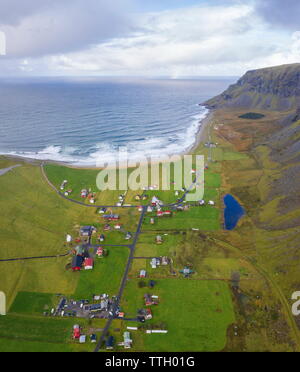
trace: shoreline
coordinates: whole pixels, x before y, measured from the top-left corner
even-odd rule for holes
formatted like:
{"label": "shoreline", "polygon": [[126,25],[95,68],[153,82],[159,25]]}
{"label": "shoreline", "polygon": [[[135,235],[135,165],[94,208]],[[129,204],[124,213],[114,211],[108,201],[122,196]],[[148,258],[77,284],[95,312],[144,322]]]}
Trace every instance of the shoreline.
{"label": "shoreline", "polygon": [[[48,159],[40,160],[42,159],[36,159],[29,157],[18,155],[0,154],[0,158],[1,157],[12,160],[21,161],[34,165],[51,164],[59,165],[75,169],[90,170],[99,170],[103,169],[95,166],[83,166],[71,164],[67,162],[63,161],[54,160]],[[195,140],[193,144],[186,150],[180,153],[176,154],[181,156],[186,155],[192,155],[194,151],[198,148],[201,143],[205,141],[206,130],[213,118],[214,114],[213,110],[209,110],[209,111],[206,117],[199,121],[199,128],[195,136]],[[119,168],[121,169],[125,167],[121,165]],[[164,160],[159,161],[164,163]],[[132,167],[126,167],[129,169]]]}

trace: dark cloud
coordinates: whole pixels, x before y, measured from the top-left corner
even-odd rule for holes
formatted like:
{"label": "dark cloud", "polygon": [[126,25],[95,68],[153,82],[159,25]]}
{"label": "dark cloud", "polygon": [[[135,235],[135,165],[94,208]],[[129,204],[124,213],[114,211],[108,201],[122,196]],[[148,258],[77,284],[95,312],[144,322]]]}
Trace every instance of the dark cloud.
{"label": "dark cloud", "polygon": [[0,0],[0,30],[5,32],[7,39],[7,57],[31,57],[63,53],[84,49],[90,45],[100,43],[115,37],[122,36],[128,33],[132,30],[132,21],[129,16],[131,7],[133,0],[34,0]]}
{"label": "dark cloud", "polygon": [[300,29],[300,0],[258,0],[257,7],[257,12],[269,23],[273,25],[282,27],[296,31]]}

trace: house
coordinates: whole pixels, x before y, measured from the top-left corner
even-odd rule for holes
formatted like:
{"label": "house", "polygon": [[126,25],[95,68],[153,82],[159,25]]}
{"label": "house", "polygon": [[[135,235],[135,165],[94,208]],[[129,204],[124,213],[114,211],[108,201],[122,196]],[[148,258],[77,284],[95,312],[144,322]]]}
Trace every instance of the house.
{"label": "house", "polygon": [[86,258],[84,262],[84,266],[85,270],[92,270],[94,267],[94,260],[91,258]]}
{"label": "house", "polygon": [[163,243],[163,240],[161,236],[159,235],[157,236],[156,237],[156,244],[160,244],[159,245]]}
{"label": "house", "polygon": [[113,227],[117,230],[121,230],[122,226],[121,224],[117,224]]}
{"label": "house", "polygon": [[160,263],[160,259],[158,258],[153,258],[150,263],[150,264],[152,268],[152,269],[156,269],[158,265],[159,267]]}
{"label": "house", "polygon": [[111,230],[111,226],[108,224],[107,223],[104,227],[104,231],[110,231]]}
{"label": "house", "polygon": [[145,311],[146,315],[145,313],[145,319],[147,320],[151,320],[153,318],[151,309],[146,309]]}
{"label": "house", "polygon": [[82,344],[86,343],[86,336],[85,335],[81,335],[79,339],[79,343]]}
{"label": "house", "polygon": [[148,294],[145,294],[144,297],[145,301],[145,305],[147,306],[158,305],[159,303],[159,298],[156,296],[152,296]]}
{"label": "house", "polygon": [[91,344],[92,343],[96,343],[97,341],[97,336],[94,334],[93,333],[90,337]]}
{"label": "house", "polygon": [[106,241],[105,240],[105,237],[102,233],[99,237],[99,241],[102,242]]}
{"label": "house", "polygon": [[163,204],[155,195],[152,199],[152,206],[159,206]]}
{"label": "house", "polygon": [[164,216],[164,212],[162,211],[157,211],[157,217],[163,217]]}
{"label": "house", "polygon": [[177,208],[177,211],[184,211],[184,207],[182,205],[178,205],[180,206],[177,206],[176,210]]}
{"label": "house", "polygon": [[85,226],[80,229],[80,235],[83,237],[88,237],[92,236],[93,232],[96,231],[95,227],[91,226]]}
{"label": "house", "polygon": [[87,198],[88,194],[88,191],[86,189],[82,189],[84,190],[81,190],[81,198]]}
{"label": "house", "polygon": [[140,201],[142,199],[141,195],[136,195],[135,198],[136,201]]}
{"label": "house", "polygon": [[169,210],[166,211],[162,214],[165,216],[171,216],[172,214],[173,213]]}
{"label": "house", "polygon": [[150,288],[154,288],[156,284],[156,282],[152,280],[150,280],[148,285],[149,285]]}
{"label": "house", "polygon": [[113,336],[111,336],[107,339],[106,344],[106,350],[111,350],[113,349],[115,344],[115,340]]}
{"label": "house", "polygon": [[69,234],[67,234],[66,238],[66,242],[69,243],[73,242],[72,241],[72,236]]}
{"label": "house", "polygon": [[208,205],[213,206],[215,206],[215,202],[214,201],[210,201],[209,200]]}
{"label": "house", "polygon": [[130,333],[128,332],[124,332],[124,348],[126,349],[130,349],[132,346],[132,341],[130,337]]}
{"label": "house", "polygon": [[142,212],[143,210],[143,206],[139,206],[138,209],[139,212]]}
{"label": "house", "polygon": [[118,316],[118,318],[123,319],[125,317],[125,313],[124,312],[120,312]]}
{"label": "house", "polygon": [[85,259],[81,256],[80,256],[77,255],[73,257],[72,264],[72,270],[75,271],[80,271],[82,267],[84,260]]}
{"label": "house", "polygon": [[147,211],[148,213],[152,213],[153,212],[153,208],[150,206],[148,206]]}
{"label": "house", "polygon": [[100,209],[99,213],[102,214],[106,213],[107,209],[105,208],[101,208],[103,209]]}
{"label": "house", "polygon": [[153,218],[150,219],[150,224],[153,225],[155,224],[155,219]]}
{"label": "house", "polygon": [[118,221],[120,219],[119,215],[115,214],[110,214],[109,215],[105,215],[102,217],[106,220],[111,221]]}
{"label": "house", "polygon": [[128,232],[125,237],[125,240],[130,240],[132,238],[132,234]]}
{"label": "house", "polygon": [[97,250],[96,254],[98,258],[103,258],[104,255],[104,251],[103,247],[99,247]]}
{"label": "house", "polygon": [[201,200],[198,202],[199,206],[204,206],[205,205],[205,201],[203,200]]}
{"label": "house", "polygon": [[146,278],[147,273],[146,270],[141,270],[139,276],[141,278]]}
{"label": "house", "polygon": [[61,185],[60,189],[63,190],[64,190],[64,189],[68,182],[67,180],[64,180]]}
{"label": "house", "polygon": [[164,267],[165,266],[169,265],[170,261],[168,257],[164,256],[163,258],[162,256],[161,263]]}
{"label": "house", "polygon": [[74,325],[73,330],[73,338],[75,339],[79,339],[81,335],[80,330],[80,326],[78,325]]}

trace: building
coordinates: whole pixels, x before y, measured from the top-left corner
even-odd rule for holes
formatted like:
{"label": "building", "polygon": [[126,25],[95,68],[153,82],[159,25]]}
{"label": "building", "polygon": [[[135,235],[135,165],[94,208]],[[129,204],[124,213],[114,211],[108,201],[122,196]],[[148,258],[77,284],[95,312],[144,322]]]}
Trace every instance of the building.
{"label": "building", "polygon": [[132,238],[132,234],[129,232],[128,232],[125,237],[125,240],[130,240]]}
{"label": "building", "polygon": [[97,341],[97,336],[94,334],[93,333],[90,337],[91,344],[92,343],[96,343]]}
{"label": "building", "polygon": [[96,254],[98,258],[103,258],[104,256],[104,251],[103,247],[99,247],[97,250]]}
{"label": "building", "polygon": [[81,256],[80,256],[77,255],[73,257],[72,264],[72,270],[75,271],[80,271],[82,267],[84,260],[85,259]]}
{"label": "building", "polygon": [[107,214],[109,215],[105,215],[102,217],[106,220],[111,221],[118,221],[120,219],[119,215],[115,214]]}
{"label": "building", "polygon": [[162,256],[161,263],[164,267],[165,266],[169,265],[170,261],[168,257],[164,256],[163,258]]}
{"label": "building", "polygon": [[108,337],[108,338],[106,342],[106,350],[113,350],[115,344],[115,340],[113,336],[112,336]]}
{"label": "building", "polygon": [[139,276],[141,278],[146,278],[147,273],[146,270],[141,270]]}
{"label": "building", "polygon": [[130,349],[132,346],[132,341],[130,335],[130,333],[128,332],[124,332],[124,348],[126,349]]}
{"label": "building", "polygon": [[162,244],[163,242],[163,240],[161,236],[159,235],[157,236],[156,237],[156,244]]}
{"label": "building", "polygon": [[81,335],[79,339],[79,343],[82,344],[86,343],[86,336],[85,335]]}
{"label": "building", "polygon": [[73,338],[75,339],[79,339],[81,335],[80,330],[80,326],[78,325],[74,325],[73,330]]}
{"label": "building", "polygon": [[160,259],[158,258],[153,258],[150,263],[150,264],[152,268],[152,269],[156,269],[158,265],[159,267],[160,265]]}
{"label": "building", "polygon": [[85,270],[93,270],[94,266],[94,260],[91,258],[86,258],[84,262],[84,266]]}
{"label": "building", "polygon": [[145,305],[147,306],[158,305],[159,303],[159,298],[156,296],[152,296],[148,294],[145,294],[144,297],[145,301]]}
{"label": "building", "polygon": [[88,237],[92,236],[93,232],[96,230],[95,227],[91,226],[85,226],[80,229],[80,235],[83,237]]}

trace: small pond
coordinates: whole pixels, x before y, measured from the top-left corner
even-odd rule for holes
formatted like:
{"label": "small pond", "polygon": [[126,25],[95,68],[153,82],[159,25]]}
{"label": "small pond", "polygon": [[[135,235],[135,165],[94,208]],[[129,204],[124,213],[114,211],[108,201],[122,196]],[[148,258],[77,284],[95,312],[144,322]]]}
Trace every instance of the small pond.
{"label": "small pond", "polygon": [[225,208],[224,212],[225,228],[227,230],[233,230],[237,225],[240,219],[245,215],[245,211],[241,205],[239,203],[232,195],[228,194],[224,197]]}

